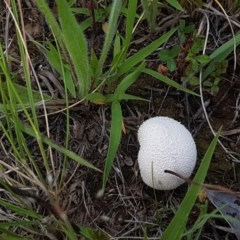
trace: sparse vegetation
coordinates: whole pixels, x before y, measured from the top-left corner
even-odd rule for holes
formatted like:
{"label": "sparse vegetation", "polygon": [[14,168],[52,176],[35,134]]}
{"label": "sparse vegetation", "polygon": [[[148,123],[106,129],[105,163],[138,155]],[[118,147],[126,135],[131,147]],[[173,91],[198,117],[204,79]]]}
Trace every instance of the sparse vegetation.
{"label": "sparse vegetation", "polygon": [[[215,228],[216,222],[222,224],[225,216],[218,213],[209,203],[197,201],[202,184],[206,181],[214,181],[229,188],[238,189],[240,152],[239,147],[239,76],[237,59],[240,41],[238,9],[239,1],[230,1],[223,7],[218,1],[210,3],[169,0],[165,1],[119,1],[84,1],[66,0],[48,1],[43,0],[29,1],[3,0],[0,4],[1,11],[0,48],[0,130],[1,134],[0,149],[0,239],[163,239],[205,239],[223,237]],[[138,147],[136,132],[140,123],[145,119],[157,115],[166,115],[182,121],[195,136],[199,152],[198,166],[195,171],[194,184],[169,192],[156,192],[145,185],[141,180],[136,162]],[[217,161],[216,173],[213,166]],[[222,132],[217,131],[222,126]]]}

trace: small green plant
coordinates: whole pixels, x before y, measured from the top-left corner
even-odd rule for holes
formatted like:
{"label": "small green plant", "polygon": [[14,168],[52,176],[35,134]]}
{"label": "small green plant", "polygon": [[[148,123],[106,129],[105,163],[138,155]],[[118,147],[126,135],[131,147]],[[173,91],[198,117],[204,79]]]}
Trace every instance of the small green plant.
{"label": "small green plant", "polygon": [[181,47],[179,45],[175,45],[172,49],[168,50],[167,49],[163,49],[159,55],[159,59],[164,63],[166,63],[167,67],[170,72],[176,71],[177,68],[176,63],[176,59],[179,54],[181,50]]}
{"label": "small green plant", "polygon": [[228,65],[228,61],[226,60],[219,62],[218,59],[212,59],[211,56],[201,54],[203,48],[204,40],[201,36],[197,36],[195,32],[195,28],[193,24],[186,25],[185,20],[180,20],[178,31],[180,44],[174,46],[170,49],[163,49],[159,54],[159,58],[162,63],[165,64],[169,72],[178,77],[181,81],[189,84],[194,87],[199,86],[199,79],[194,75],[199,72],[201,68],[205,68],[203,75],[203,85],[206,91],[213,95],[218,93],[222,74],[226,73],[226,70]]}
{"label": "small green plant", "polygon": [[[208,91],[213,95],[217,94],[219,90],[219,85],[221,81],[221,75],[225,73],[227,73],[226,72],[228,65],[228,61],[226,60],[224,60],[220,62],[216,61],[212,61],[208,66],[208,69],[211,71],[207,77],[205,79],[203,82],[203,86],[205,86]],[[206,72],[205,73],[206,75]]]}
{"label": "small green plant", "polygon": [[186,26],[186,21],[182,19],[179,22],[178,34],[179,36],[180,44],[184,44],[186,42],[188,35],[193,33],[195,30],[195,25],[192,23],[191,23],[187,25]]}
{"label": "small green plant", "polygon": [[218,93],[222,74],[226,73],[226,72],[228,65],[228,61],[226,60],[221,61],[223,62],[218,62],[218,61],[214,59],[212,60],[210,56],[200,54],[203,44],[202,39],[199,39],[194,41],[193,46],[189,52],[189,53],[186,58],[186,60],[188,64],[185,71],[186,76],[182,77],[182,81],[186,81],[193,86],[198,86],[199,84],[199,79],[195,76],[193,76],[193,73],[198,72],[202,68],[208,64],[208,76],[206,76],[206,71],[204,71],[203,84],[203,85],[208,92],[213,95]]}
{"label": "small green plant", "polygon": [[198,86],[198,79],[195,77],[188,78],[190,75],[191,77],[194,72],[198,72],[202,67],[208,63],[211,59],[209,56],[200,54],[203,48],[204,40],[204,39],[194,34],[191,43],[191,45],[186,56],[184,60],[186,66],[185,67],[185,74],[182,78],[182,81],[186,81],[184,80],[189,78],[188,83],[195,86],[197,84]]}

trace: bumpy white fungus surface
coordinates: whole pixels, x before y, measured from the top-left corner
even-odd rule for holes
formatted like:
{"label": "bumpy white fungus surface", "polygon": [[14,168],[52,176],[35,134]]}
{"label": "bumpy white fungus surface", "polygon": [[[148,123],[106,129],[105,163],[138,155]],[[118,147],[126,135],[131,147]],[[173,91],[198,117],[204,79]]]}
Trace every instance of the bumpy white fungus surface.
{"label": "bumpy white fungus surface", "polygon": [[138,138],[140,145],[140,149],[138,155],[138,161],[141,175],[144,182],[151,187],[160,190],[169,190],[174,189],[182,184],[185,181],[175,176],[164,172],[164,170],[171,170],[185,177],[190,177],[196,164],[197,152],[195,143],[191,134],[180,122],[168,117],[154,117],[143,122],[138,131]]}

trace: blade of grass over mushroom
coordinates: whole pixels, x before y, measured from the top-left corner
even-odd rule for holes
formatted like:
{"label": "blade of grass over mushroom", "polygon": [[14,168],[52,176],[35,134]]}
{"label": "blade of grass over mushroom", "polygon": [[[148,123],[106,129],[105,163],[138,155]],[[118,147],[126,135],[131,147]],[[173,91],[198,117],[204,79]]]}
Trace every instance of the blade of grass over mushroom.
{"label": "blade of grass over mushroom", "polygon": [[162,74],[150,69],[145,68],[143,71],[145,73],[165,83],[168,85],[185,92],[192,95],[198,96],[200,95],[188,89],[174,81],[166,76],[165,76]]}
{"label": "blade of grass over mushroom", "polygon": [[[87,167],[101,172],[101,170],[100,170],[73,152],[67,149],[62,146],[59,146],[59,145],[55,143],[47,137],[39,133],[40,137],[44,143],[50,146],[60,152],[72,159],[79,163],[80,164]],[[33,137],[36,137],[36,135],[32,128],[22,123],[19,123],[20,126],[22,131],[27,134]]]}
{"label": "blade of grass over mushroom", "polygon": [[197,196],[201,188],[200,184],[202,184],[203,184],[209,167],[213,154],[215,150],[221,129],[220,129],[216,135],[216,136],[212,141],[207,150],[203,158],[196,174],[193,180],[194,182],[199,183],[199,185],[194,185],[193,183],[190,187],[183,200],[174,217],[163,234],[161,238],[161,240],[166,240],[173,239],[178,240],[182,239],[182,234],[183,234],[185,230],[188,217],[192,209],[197,198]]}
{"label": "blade of grass over mushroom", "polygon": [[126,59],[120,66],[118,71],[116,75],[116,77],[118,77],[127,72],[143,60],[158,48],[163,44],[167,42],[170,37],[176,32],[177,28],[173,28],[168,32],[164,34],[159,38],[154,41],[144,48],[142,49],[132,56]]}
{"label": "blade of grass over mushroom", "polygon": [[102,187],[103,191],[104,191],[106,184],[108,180],[109,174],[112,167],[115,156],[118,149],[119,144],[121,139],[122,129],[122,111],[120,103],[121,102],[115,101],[112,103],[111,110],[111,117],[112,117],[111,121],[111,125],[109,142],[108,151],[106,160],[105,165],[103,176],[103,185]]}

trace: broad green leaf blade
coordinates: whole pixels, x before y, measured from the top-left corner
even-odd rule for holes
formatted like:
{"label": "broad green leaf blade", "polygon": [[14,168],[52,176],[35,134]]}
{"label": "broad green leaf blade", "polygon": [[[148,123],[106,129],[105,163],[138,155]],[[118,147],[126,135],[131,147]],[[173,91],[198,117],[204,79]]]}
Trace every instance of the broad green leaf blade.
{"label": "broad green leaf blade", "polygon": [[111,168],[112,168],[113,162],[119,146],[121,138],[122,130],[121,125],[122,127],[122,112],[120,103],[117,101],[116,101],[112,103],[111,110],[111,118],[112,116],[111,123],[110,135],[108,151],[106,160],[105,165],[103,176],[103,187],[102,185],[103,191],[104,191],[106,184],[107,183]]}
{"label": "broad green leaf blade", "polygon": [[91,73],[88,56],[88,52],[87,41],[82,29],[77,22],[70,8],[65,0],[58,0],[57,3],[58,7],[59,19],[61,26],[63,39],[74,67],[75,72],[77,76],[79,85],[79,91],[80,97],[85,97],[88,93],[91,84],[90,79],[90,73]]}
{"label": "broad green leaf blade", "polygon": [[145,73],[152,76],[153,77],[167,84],[168,85],[178,89],[192,95],[199,96],[198,94],[184,87],[176,82],[172,80],[166,76],[160,73],[150,69],[145,68],[143,71]]}
{"label": "broad green leaf blade", "polygon": [[220,129],[217,134],[211,143],[206,152],[202,160],[198,170],[193,180],[193,182],[199,183],[197,184],[199,185],[193,184],[192,183],[181,204],[176,213],[174,217],[163,234],[161,238],[161,240],[167,240],[171,239],[178,240],[182,239],[182,235],[184,232],[188,218],[189,215],[194,205],[197,198],[199,192],[201,188],[201,184],[203,184],[208,171],[211,160],[219,137]]}
{"label": "broad green leaf blade", "polygon": [[[89,168],[93,169],[97,171],[102,171],[100,170],[85,160],[73,152],[69,150],[62,146],[60,146],[56,143],[52,142],[54,141],[45,136],[39,133],[41,138],[44,143],[50,146],[56,150],[64,154],[68,157],[72,159],[82,165]],[[27,134],[33,137],[36,137],[36,135],[32,128],[24,124],[19,122],[19,125],[22,131]]]}
{"label": "broad green leaf blade", "polygon": [[124,63],[119,67],[116,78],[127,72],[136,65],[143,60],[158,48],[163,44],[167,42],[170,37],[176,32],[177,28],[173,28],[168,32],[164,34],[159,38],[157,39],[147,46],[139,51],[135,54],[124,61]]}

